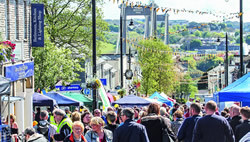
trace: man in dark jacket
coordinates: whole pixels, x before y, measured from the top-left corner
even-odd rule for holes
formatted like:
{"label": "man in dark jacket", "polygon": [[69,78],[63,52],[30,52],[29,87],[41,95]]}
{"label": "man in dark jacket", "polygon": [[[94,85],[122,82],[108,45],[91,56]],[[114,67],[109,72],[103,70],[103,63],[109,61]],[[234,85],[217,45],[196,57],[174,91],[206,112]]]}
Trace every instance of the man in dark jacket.
{"label": "man in dark jacket", "polygon": [[232,128],[235,134],[235,132],[236,126],[240,124],[242,124],[243,121],[242,120],[240,114],[240,107],[236,105],[233,105],[230,109],[230,113],[231,121],[229,122],[231,127],[232,127]]}
{"label": "man in dark jacket", "polygon": [[[250,141],[250,138],[244,135],[247,135],[250,131],[250,108],[248,107],[244,107],[240,109],[240,113],[242,117],[243,121],[244,120],[242,124],[240,124],[237,126],[236,127],[235,133],[236,141],[237,142],[241,140],[241,139],[245,139],[244,142],[246,141]],[[247,138],[242,138],[245,136]]]}
{"label": "man in dark jacket", "polygon": [[199,119],[196,124],[194,130],[193,135],[192,142],[233,142],[235,141],[235,137],[234,136],[233,131],[227,120],[223,117],[215,114],[217,107],[216,103],[214,101],[210,101],[206,103],[205,110],[207,115],[202,118]]}
{"label": "man in dark jacket", "polygon": [[198,119],[202,117],[199,116],[200,110],[201,112],[201,108],[200,104],[196,103],[192,103],[190,106],[190,112],[189,112],[191,116],[191,117],[186,118],[183,123],[180,127],[178,132],[177,134],[177,138],[179,141],[190,142],[192,141],[194,127]]}
{"label": "man in dark jacket", "polygon": [[135,122],[132,120],[134,115],[134,113],[133,109],[129,108],[124,108],[126,109],[123,109],[121,114],[121,118],[124,123],[116,129],[114,133],[113,142],[149,142],[149,141],[146,130],[144,126]]}
{"label": "man in dark jacket", "polygon": [[65,112],[63,110],[59,109],[55,109],[53,112],[53,114],[55,118],[56,123],[58,124],[56,132],[58,133],[53,136],[54,140],[59,141],[63,141],[66,137],[67,136],[72,132],[72,121],[67,117]]}
{"label": "man in dark jacket", "polygon": [[117,116],[115,112],[113,111],[109,111],[106,116],[108,124],[103,128],[110,130],[111,132],[112,130],[113,135],[115,130],[115,129],[119,126],[115,123],[117,119]]}

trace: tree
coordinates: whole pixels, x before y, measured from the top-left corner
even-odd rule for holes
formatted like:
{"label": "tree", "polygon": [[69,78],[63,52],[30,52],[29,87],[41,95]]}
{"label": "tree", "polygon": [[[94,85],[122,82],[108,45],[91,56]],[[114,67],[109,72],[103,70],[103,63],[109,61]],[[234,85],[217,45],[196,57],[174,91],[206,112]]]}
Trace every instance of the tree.
{"label": "tree", "polygon": [[250,36],[249,34],[246,38],[246,42],[249,46],[250,44]]}
{"label": "tree", "polygon": [[[181,79],[180,85],[176,88],[176,93],[180,94],[184,93],[183,95],[187,97],[189,95],[193,95],[198,92],[198,89],[195,82],[193,80],[189,74],[185,74]],[[183,97],[182,95],[181,97]]]}
{"label": "tree", "polygon": [[[143,75],[141,84],[142,86],[142,93],[149,94],[151,94],[156,91],[161,92],[169,93],[173,91],[175,89],[176,81],[176,74],[174,70],[174,66],[172,56],[171,54],[166,54],[166,52],[170,52],[171,52],[171,49],[162,42],[160,40],[154,39],[156,40],[144,40],[139,42],[139,44],[145,48],[150,49],[146,51],[142,48],[139,49],[139,62],[141,66],[142,74]],[[159,52],[165,50],[165,52]]]}
{"label": "tree", "polygon": [[201,37],[202,34],[201,33],[199,30],[196,30],[194,33],[195,36],[197,37]]}
{"label": "tree", "polygon": [[40,88],[42,89],[46,88],[50,88],[51,90],[55,88],[55,84],[59,81],[66,82],[70,82],[78,80],[78,76],[80,76],[75,72],[80,72],[84,71],[80,64],[81,60],[76,58],[72,55],[72,51],[69,49],[56,47],[55,45],[48,40],[48,36],[46,33],[45,38],[45,47],[43,48],[33,48],[32,53],[32,54],[35,58],[34,62],[35,66],[35,87],[36,89]]}
{"label": "tree", "polygon": [[190,45],[190,49],[198,48],[198,47],[202,46],[202,44],[201,40],[197,39],[193,39],[192,41],[191,39]]}
{"label": "tree", "polygon": [[211,38],[212,35],[211,34],[209,31],[206,31],[202,33],[202,37],[205,38]]}
{"label": "tree", "polygon": [[[236,38],[236,43],[239,44],[240,44],[240,37]],[[243,37],[243,42],[245,42],[244,38]]]}
{"label": "tree", "polygon": [[225,30],[227,26],[225,23],[221,23],[219,24],[220,30]]}
{"label": "tree", "polygon": [[[44,9],[45,29],[49,35],[49,40],[56,46],[62,48],[71,48],[73,54],[81,54],[86,55],[91,54],[92,40],[92,36],[90,36],[92,33],[92,28],[91,9],[90,4],[91,0],[33,0],[33,2],[42,3],[44,4]],[[107,23],[102,19],[103,15],[101,9],[97,7],[96,10],[96,21],[97,39],[101,40],[105,40],[104,37],[104,32],[107,31],[108,27]],[[102,1],[99,0],[97,5],[101,5]]]}

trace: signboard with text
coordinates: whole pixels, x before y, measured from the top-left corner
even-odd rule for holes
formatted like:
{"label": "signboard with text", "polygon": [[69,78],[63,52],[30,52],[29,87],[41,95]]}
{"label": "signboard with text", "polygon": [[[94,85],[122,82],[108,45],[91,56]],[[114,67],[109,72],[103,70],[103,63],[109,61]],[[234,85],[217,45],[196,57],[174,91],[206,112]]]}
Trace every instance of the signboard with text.
{"label": "signboard with text", "polygon": [[31,4],[31,23],[32,33],[31,37],[32,47],[44,47],[44,5],[42,4]]}
{"label": "signboard with text", "polygon": [[71,85],[67,86],[55,86],[57,90],[58,89],[61,91],[74,91],[81,90],[81,86],[79,85]]}
{"label": "signboard with text", "polygon": [[34,62],[26,62],[28,63],[20,64],[19,64],[8,66],[5,67],[5,77],[11,80],[11,81],[15,81],[17,80],[26,78],[34,75]]}

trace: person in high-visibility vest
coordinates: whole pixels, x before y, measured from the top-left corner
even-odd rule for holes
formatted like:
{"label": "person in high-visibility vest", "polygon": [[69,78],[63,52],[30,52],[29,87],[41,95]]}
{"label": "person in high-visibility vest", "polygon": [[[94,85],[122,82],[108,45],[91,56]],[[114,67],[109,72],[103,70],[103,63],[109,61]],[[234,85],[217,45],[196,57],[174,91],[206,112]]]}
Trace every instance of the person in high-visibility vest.
{"label": "person in high-visibility vest", "polygon": [[65,108],[65,112],[69,119],[70,117],[71,119],[71,113],[69,107],[68,106]]}
{"label": "person in high-visibility vest", "polygon": [[54,118],[57,124],[58,124],[57,127],[56,133],[58,134],[54,134],[53,138],[54,138],[55,141],[63,141],[67,135],[68,136],[72,131],[72,121],[67,117],[65,112],[63,110],[59,109],[55,109],[53,112],[54,116]]}

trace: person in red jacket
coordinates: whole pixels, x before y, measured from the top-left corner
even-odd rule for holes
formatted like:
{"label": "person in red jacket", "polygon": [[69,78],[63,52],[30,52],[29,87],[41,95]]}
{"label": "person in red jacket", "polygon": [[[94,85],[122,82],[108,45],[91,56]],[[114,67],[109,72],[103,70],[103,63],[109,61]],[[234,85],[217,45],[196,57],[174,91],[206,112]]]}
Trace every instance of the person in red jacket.
{"label": "person in red jacket", "polygon": [[73,124],[72,128],[73,132],[65,138],[63,142],[87,142],[87,141],[83,135],[84,127],[83,123],[79,121],[75,121]]}

